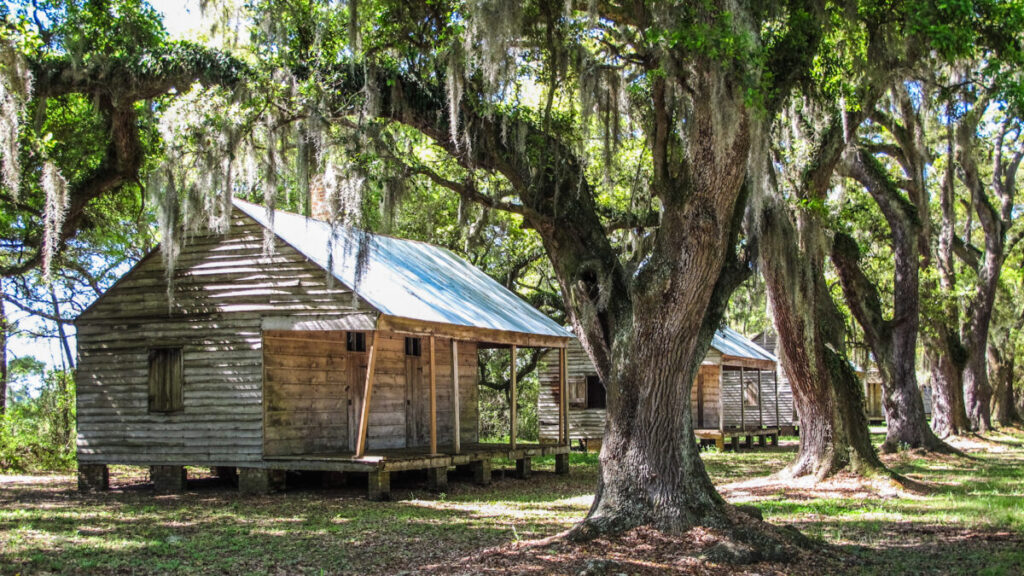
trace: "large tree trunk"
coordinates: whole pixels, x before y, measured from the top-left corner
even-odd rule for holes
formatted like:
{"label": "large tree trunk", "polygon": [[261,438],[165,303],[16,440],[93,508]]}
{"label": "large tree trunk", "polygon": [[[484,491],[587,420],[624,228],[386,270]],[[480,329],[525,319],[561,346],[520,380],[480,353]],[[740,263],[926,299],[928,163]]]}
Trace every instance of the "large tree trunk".
{"label": "large tree trunk", "polygon": [[991,343],[988,350],[988,359],[993,391],[992,402],[992,417],[1003,426],[1009,426],[1019,422],[1020,418],[1016,405],[1014,390],[1015,354],[1012,348],[1012,342],[1004,353],[993,343]]}
{"label": "large tree trunk", "polygon": [[941,438],[963,434],[970,430],[970,423],[967,417],[964,400],[962,377],[965,354],[956,336],[948,333],[944,335],[932,335],[927,338],[926,357],[930,366],[930,372],[932,391],[932,429]]}
{"label": "large tree trunk", "polygon": [[843,162],[841,172],[861,183],[873,198],[889,225],[894,261],[893,319],[884,319],[877,287],[861,270],[859,247],[853,237],[837,232],[833,245],[832,260],[836,267],[847,303],[862,329],[880,372],[887,426],[886,438],[882,445],[882,452],[894,452],[903,446],[933,450],[947,448],[928,426],[916,373],[917,336],[920,323],[919,272],[919,226],[918,206],[904,199],[885,170],[869,152],[853,149]]}
{"label": "large tree trunk", "polygon": [[[993,279],[979,278],[979,288],[976,297],[983,300],[973,307],[970,321],[965,327],[963,339],[968,355],[963,377],[967,414],[973,429],[982,432],[992,430],[991,409],[992,390],[988,378],[987,353],[989,329],[994,301],[995,284],[998,280],[998,273]],[[991,288],[985,285],[991,282]],[[991,297],[987,294],[991,291]],[[992,303],[987,302],[991,298]]]}
{"label": "large tree trunk", "polygon": [[861,385],[842,353],[842,320],[827,288],[822,271],[824,238],[813,214],[799,214],[799,225],[794,226],[787,209],[780,199],[766,199],[760,251],[770,304],[787,375],[793,390],[795,407],[800,416],[801,442],[796,460],[787,467],[785,473],[794,477],[809,475],[822,479],[846,467],[860,473],[884,469],[870,441]]}

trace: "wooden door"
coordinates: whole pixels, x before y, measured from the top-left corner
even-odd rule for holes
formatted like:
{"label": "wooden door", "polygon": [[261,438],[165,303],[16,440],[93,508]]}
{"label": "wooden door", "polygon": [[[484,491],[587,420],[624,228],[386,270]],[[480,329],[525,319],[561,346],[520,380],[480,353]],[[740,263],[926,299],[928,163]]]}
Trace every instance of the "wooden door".
{"label": "wooden door", "polygon": [[358,441],[358,435],[364,394],[368,360],[366,355],[362,353],[349,353],[349,367],[348,372],[350,376],[347,391],[348,448],[354,452]]}
{"label": "wooden door", "polygon": [[405,355],[406,395],[407,414],[406,423],[407,428],[406,441],[406,446],[425,446],[429,444],[429,389],[425,384],[422,356]]}

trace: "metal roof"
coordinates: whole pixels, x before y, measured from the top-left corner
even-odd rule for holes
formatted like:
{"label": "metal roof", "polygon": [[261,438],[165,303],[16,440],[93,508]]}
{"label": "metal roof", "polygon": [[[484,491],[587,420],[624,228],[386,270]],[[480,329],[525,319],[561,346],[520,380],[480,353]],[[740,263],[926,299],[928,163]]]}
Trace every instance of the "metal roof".
{"label": "metal roof", "polygon": [[[273,225],[269,222],[266,208],[234,198],[234,205],[318,265],[331,272],[341,282],[355,291],[357,295],[383,314],[408,319],[521,333],[570,338],[572,334],[487,275],[447,249],[421,242],[374,234],[348,227],[333,227],[326,222],[279,210],[274,212]],[[357,279],[358,261],[365,262]]]}
{"label": "metal roof", "polygon": [[738,332],[728,327],[722,327],[715,332],[711,346],[725,355],[742,358],[771,361],[777,363],[777,357]]}

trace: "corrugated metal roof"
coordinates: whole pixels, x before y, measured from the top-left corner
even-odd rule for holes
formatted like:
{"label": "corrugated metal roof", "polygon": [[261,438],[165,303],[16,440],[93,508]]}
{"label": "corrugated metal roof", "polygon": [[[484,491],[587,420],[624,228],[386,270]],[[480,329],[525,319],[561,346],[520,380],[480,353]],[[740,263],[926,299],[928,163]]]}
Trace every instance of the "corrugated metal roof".
{"label": "corrugated metal roof", "polygon": [[[330,269],[334,276],[383,314],[416,320],[556,337],[573,337],[565,329],[478,269],[446,249],[417,241],[405,240],[344,227],[334,228],[328,223],[277,209],[274,214],[272,230],[277,236],[326,270]],[[234,205],[265,227],[271,228],[264,207],[234,198]],[[360,278],[356,279],[357,263],[362,258],[365,263]]]}
{"label": "corrugated metal roof", "polygon": [[728,327],[723,327],[716,331],[711,346],[723,354],[735,357],[778,362],[777,357],[738,332]]}

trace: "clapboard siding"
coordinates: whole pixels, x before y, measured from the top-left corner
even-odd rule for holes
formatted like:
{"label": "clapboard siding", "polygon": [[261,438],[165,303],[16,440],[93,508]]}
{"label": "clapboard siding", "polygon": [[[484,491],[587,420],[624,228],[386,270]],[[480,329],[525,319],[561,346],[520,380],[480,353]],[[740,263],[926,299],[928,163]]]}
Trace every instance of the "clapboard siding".
{"label": "clapboard siding", "polygon": [[768,330],[752,338],[754,342],[763,348],[773,353],[779,360],[775,373],[778,391],[778,426],[792,426],[797,424],[798,420],[795,414],[792,389],[784,368],[785,360],[781,350],[778,345],[777,334],[772,330]]}
{"label": "clapboard siding", "polygon": [[[543,355],[539,375],[538,406],[537,411],[540,441],[558,441],[559,421],[559,354],[557,350],[550,350]],[[571,440],[599,439],[603,437],[606,409],[586,409],[575,407],[569,407],[569,428]],[[573,389],[579,390],[581,385],[585,388],[586,376],[596,374],[589,358],[577,339],[572,339],[567,349],[567,370],[568,378],[566,386],[571,398]]]}
{"label": "clapboard siding", "polygon": [[[272,255],[263,254],[263,228],[236,209],[228,233],[196,237],[182,247],[173,272],[173,299],[168,298],[167,272],[159,249],[147,256],[78,319],[78,449],[81,462],[145,464],[176,463],[198,465],[242,464],[262,460],[264,445],[263,343],[262,320],[267,315],[339,317],[373,311],[340,283],[328,281],[326,272],[279,239]],[[148,413],[148,349],[159,346],[182,347],[184,410],[170,413]],[[319,420],[307,416],[291,422],[305,434],[332,421],[326,417]]]}

